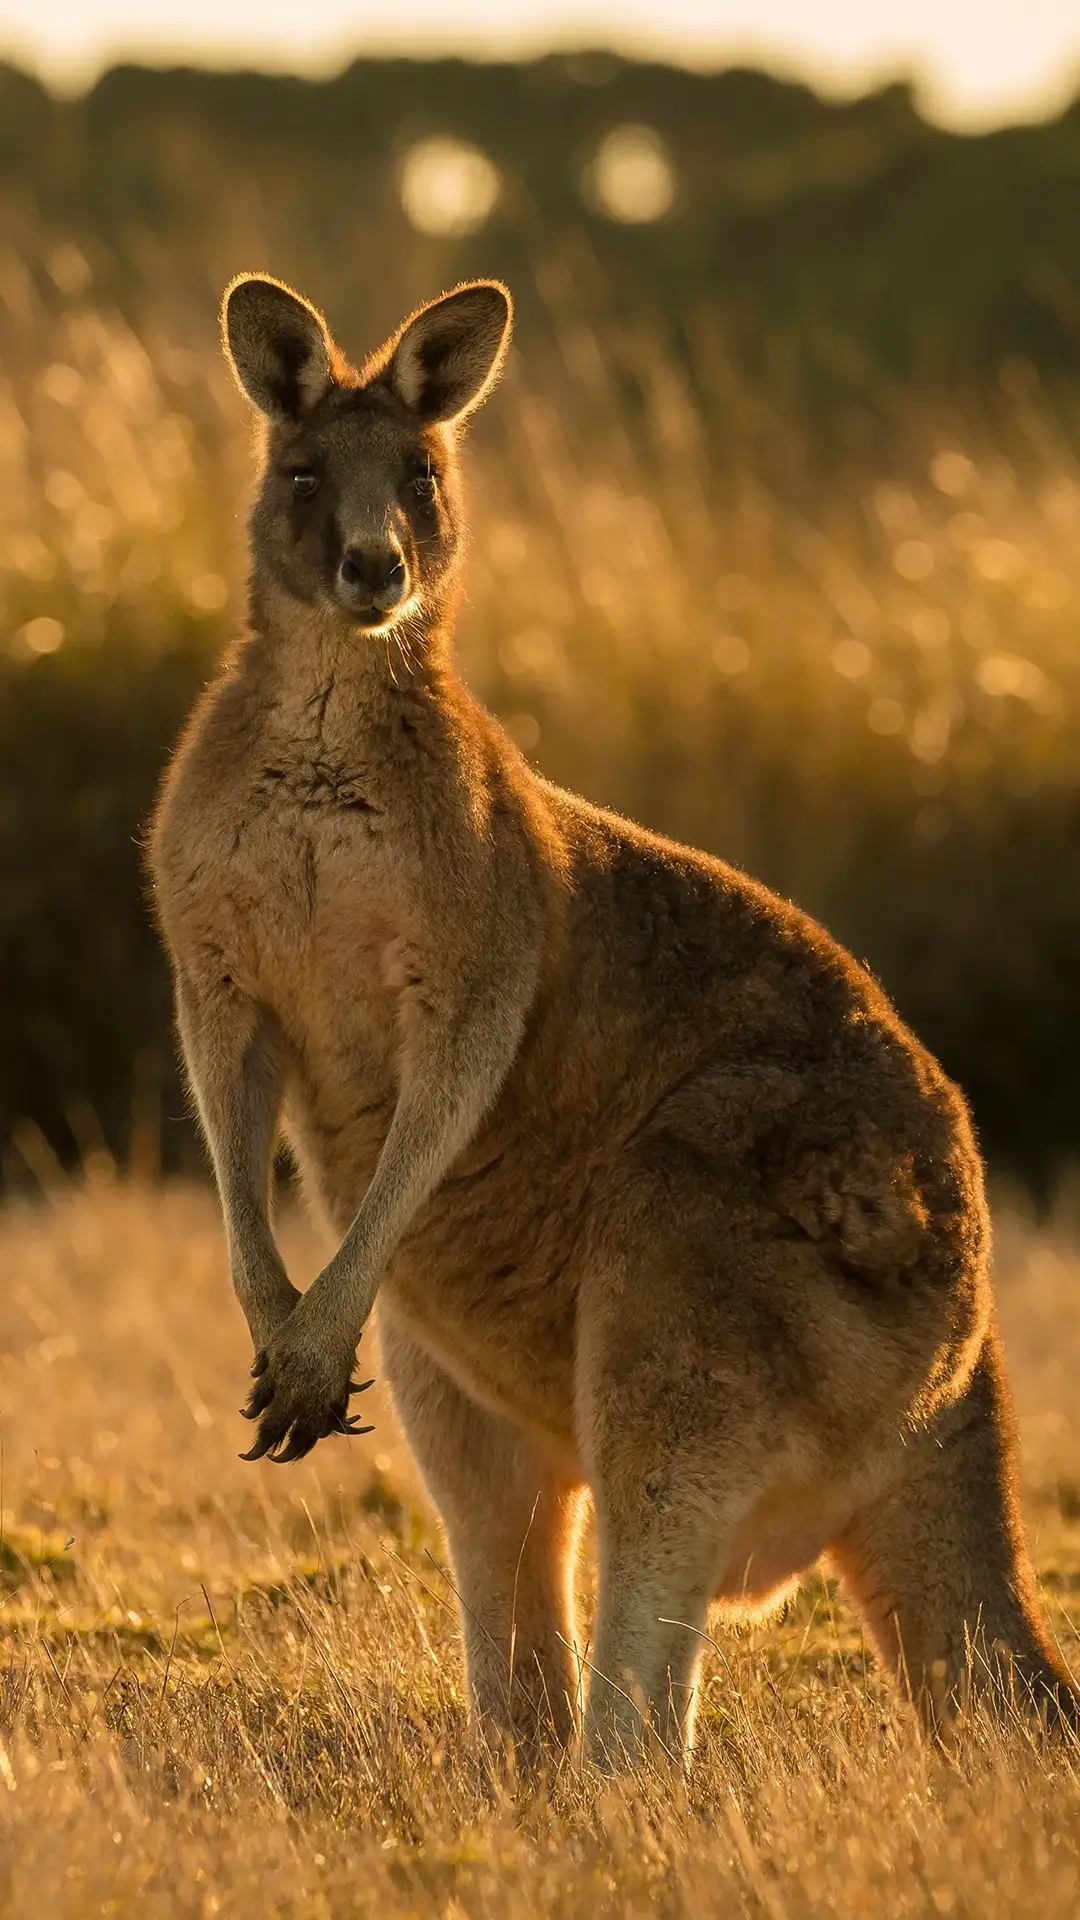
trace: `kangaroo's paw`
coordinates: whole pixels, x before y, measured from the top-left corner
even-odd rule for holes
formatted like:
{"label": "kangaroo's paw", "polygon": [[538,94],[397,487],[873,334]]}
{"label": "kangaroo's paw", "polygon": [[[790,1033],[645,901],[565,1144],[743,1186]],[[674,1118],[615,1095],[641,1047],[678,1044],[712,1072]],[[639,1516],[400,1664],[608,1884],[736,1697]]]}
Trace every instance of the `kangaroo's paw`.
{"label": "kangaroo's paw", "polygon": [[254,1461],[266,1456],[279,1465],[302,1458],[322,1439],[334,1433],[361,1434],[373,1430],[349,1414],[350,1397],[372,1385],[371,1381],[358,1382],[351,1378],[356,1350],[340,1351],[320,1338],[318,1326],[309,1326],[300,1312],[295,1312],[256,1359],[251,1369],[254,1382],[243,1417],[260,1422],[255,1443],[241,1458]]}

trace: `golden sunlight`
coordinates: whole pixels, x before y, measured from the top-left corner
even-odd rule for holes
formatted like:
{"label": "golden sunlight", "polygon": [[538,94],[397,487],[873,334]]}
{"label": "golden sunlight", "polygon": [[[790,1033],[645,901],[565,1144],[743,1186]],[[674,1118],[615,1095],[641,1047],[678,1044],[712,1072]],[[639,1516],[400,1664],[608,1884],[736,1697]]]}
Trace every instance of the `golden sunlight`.
{"label": "golden sunlight", "polygon": [[477,147],[452,138],[431,138],[410,147],[402,167],[400,187],[402,206],[413,228],[431,236],[461,237],[479,229],[494,210],[501,192],[501,179],[497,168]]}

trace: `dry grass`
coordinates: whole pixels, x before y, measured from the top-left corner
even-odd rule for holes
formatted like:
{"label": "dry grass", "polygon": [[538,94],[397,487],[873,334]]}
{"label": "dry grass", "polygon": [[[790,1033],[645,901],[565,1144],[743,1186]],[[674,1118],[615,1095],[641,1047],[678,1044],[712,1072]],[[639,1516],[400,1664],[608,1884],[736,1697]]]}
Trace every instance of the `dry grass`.
{"label": "dry grass", "polygon": [[[541,1792],[494,1763],[465,1731],[453,1606],[438,1539],[383,1401],[370,1440],[320,1447],[311,1462],[284,1470],[238,1462],[247,1344],[225,1277],[216,1209],[205,1191],[125,1188],[103,1176],[0,1215],[0,1405],[3,1423],[3,1677],[0,1683],[0,1912],[16,1915],[343,1915],[845,1914],[1074,1915],[1080,1903],[1080,1761],[1075,1751],[974,1725],[952,1761],[918,1743],[905,1714],[871,1671],[853,1619],[819,1588],[782,1625],[718,1646],[709,1659],[701,1752],[689,1786],[657,1773],[607,1786],[565,1767]],[[1038,1230],[1005,1207],[1000,1242],[1002,1311],[1025,1443],[1025,1487],[1049,1613],[1075,1666],[1080,1610],[1080,1432],[1072,1415],[1080,1356],[1080,1259],[1066,1230]],[[312,1271],[320,1249],[296,1221],[286,1230],[295,1271]]]}

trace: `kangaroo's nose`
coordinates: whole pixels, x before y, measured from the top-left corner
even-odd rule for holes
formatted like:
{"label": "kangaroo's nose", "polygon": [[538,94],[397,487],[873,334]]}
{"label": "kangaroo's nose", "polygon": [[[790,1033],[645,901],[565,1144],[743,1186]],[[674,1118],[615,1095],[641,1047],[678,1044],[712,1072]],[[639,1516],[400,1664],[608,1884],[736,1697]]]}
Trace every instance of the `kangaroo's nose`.
{"label": "kangaroo's nose", "polygon": [[401,550],[389,540],[349,546],[343,555],[338,572],[349,601],[385,612],[398,605],[405,595],[407,584],[407,570]]}

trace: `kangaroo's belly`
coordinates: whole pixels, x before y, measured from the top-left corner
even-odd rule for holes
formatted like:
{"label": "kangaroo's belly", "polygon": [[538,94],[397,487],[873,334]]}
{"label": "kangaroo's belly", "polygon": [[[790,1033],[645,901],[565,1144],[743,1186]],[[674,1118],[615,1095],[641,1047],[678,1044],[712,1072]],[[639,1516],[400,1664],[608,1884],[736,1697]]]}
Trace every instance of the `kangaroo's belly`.
{"label": "kangaroo's belly", "polygon": [[[574,1162],[560,1166],[556,1154],[501,1127],[485,1128],[412,1223],[380,1282],[380,1298],[402,1328],[476,1401],[566,1451],[574,1446],[574,1367],[577,1297],[582,1272],[578,1225],[587,1205],[588,1168]],[[335,1235],[345,1231],[373,1171],[383,1131],[378,1115],[363,1119],[339,1145],[310,1117],[293,1133],[308,1188],[317,1190]]]}
{"label": "kangaroo's belly", "polygon": [[282,1034],[286,1072],[283,1117],[286,1136],[311,1192],[336,1230],[343,1231],[363,1198],[390,1125],[398,1093],[397,1036],[391,996],[371,995],[344,965],[335,975],[312,963],[297,984],[284,968],[263,999]]}
{"label": "kangaroo's belly", "polygon": [[392,1316],[397,1331],[406,1333],[474,1403],[507,1420],[518,1431],[526,1432],[568,1463],[577,1463],[578,1452],[574,1400],[573,1312],[554,1302],[525,1297],[524,1285],[518,1295],[521,1336],[513,1342],[499,1338],[488,1306],[482,1317],[436,1311],[421,1271],[412,1276],[396,1261],[381,1287],[377,1317]]}

